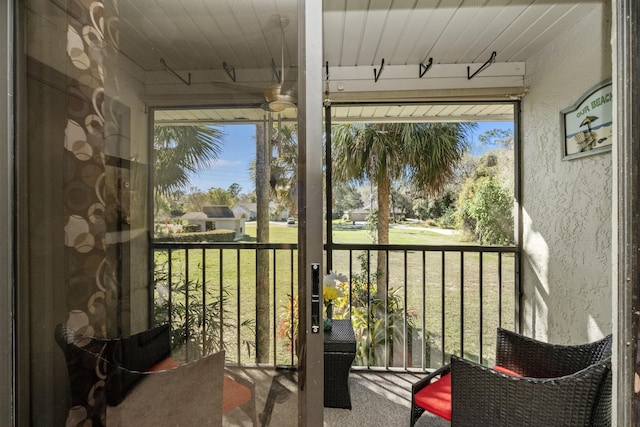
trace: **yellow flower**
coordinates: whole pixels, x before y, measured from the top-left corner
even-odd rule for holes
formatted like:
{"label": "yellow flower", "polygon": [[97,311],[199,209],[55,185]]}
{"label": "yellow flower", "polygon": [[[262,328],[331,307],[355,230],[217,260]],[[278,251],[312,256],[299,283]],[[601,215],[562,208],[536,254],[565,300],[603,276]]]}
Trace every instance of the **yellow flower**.
{"label": "yellow flower", "polygon": [[324,303],[327,304],[332,302],[340,296],[340,292],[336,287],[332,286],[324,286],[323,291],[323,295]]}
{"label": "yellow flower", "polygon": [[338,298],[342,295],[342,289],[339,287],[344,285],[348,280],[347,276],[331,271],[323,277],[323,299],[325,305],[332,303]]}

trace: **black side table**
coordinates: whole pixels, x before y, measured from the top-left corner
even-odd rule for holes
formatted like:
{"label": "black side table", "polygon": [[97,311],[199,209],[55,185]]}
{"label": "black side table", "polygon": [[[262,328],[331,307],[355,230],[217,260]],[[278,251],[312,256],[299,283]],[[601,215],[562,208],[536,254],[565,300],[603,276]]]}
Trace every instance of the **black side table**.
{"label": "black side table", "polygon": [[350,320],[333,320],[332,330],[324,332],[324,406],[327,407],[351,409],[351,404],[349,386],[349,373],[351,365],[355,357],[356,347],[355,336],[353,328]]}

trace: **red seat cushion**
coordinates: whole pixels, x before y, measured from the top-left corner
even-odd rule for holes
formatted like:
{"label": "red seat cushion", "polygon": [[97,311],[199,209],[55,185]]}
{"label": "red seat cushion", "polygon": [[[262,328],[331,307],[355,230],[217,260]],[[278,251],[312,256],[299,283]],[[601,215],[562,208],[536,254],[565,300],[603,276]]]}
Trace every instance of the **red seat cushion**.
{"label": "red seat cushion", "polygon": [[154,372],[168,370],[176,368],[180,366],[180,363],[174,359],[170,357],[167,358],[159,362],[148,369],[148,372]]}
{"label": "red seat cushion", "polygon": [[438,380],[430,384],[418,392],[414,397],[415,403],[427,411],[432,413],[445,419],[451,422],[451,376],[449,374],[443,376]]}
{"label": "red seat cushion", "polygon": [[[430,384],[421,390],[414,396],[414,400],[417,405],[428,411],[451,422],[451,378],[450,374],[446,374],[436,381]],[[516,376],[520,376],[518,373],[499,366],[494,366],[493,369],[506,374]]]}
{"label": "red seat cushion", "polygon": [[[252,398],[250,389],[225,375],[223,383],[223,413],[226,413],[235,408],[247,402]],[[154,372],[172,369],[179,367],[181,363],[170,357],[168,357],[150,368],[147,372]]]}
{"label": "red seat cushion", "polygon": [[496,365],[497,366],[493,366],[493,369],[502,373],[513,376],[519,377],[523,376],[516,372],[500,366]]}
{"label": "red seat cushion", "polygon": [[228,376],[224,375],[223,392],[223,414],[247,402],[252,398],[250,389],[234,380]]}

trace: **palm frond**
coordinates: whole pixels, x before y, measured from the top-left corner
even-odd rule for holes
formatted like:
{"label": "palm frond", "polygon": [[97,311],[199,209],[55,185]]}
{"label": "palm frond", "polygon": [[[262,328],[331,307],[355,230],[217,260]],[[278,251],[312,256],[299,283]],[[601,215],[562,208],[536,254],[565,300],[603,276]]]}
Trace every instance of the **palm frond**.
{"label": "palm frond", "polygon": [[173,191],[184,189],[188,187],[190,181],[189,176],[207,167],[218,157],[221,152],[224,133],[220,129],[209,126],[155,126],[154,131],[154,163],[155,167],[154,186],[157,193],[165,195]]}

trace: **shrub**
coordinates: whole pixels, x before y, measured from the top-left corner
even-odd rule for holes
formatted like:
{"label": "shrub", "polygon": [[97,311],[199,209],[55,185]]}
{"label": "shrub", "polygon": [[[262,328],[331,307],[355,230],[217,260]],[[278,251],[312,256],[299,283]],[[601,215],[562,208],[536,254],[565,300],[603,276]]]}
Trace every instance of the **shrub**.
{"label": "shrub", "polygon": [[440,228],[449,229],[455,229],[458,227],[459,217],[457,212],[453,207],[444,213],[441,217],[437,219],[437,224]]}
{"label": "shrub", "polygon": [[165,236],[160,236],[155,239],[158,242],[232,242],[235,240],[236,234],[234,230],[211,230],[206,232],[192,233],[182,233]]}
{"label": "shrub", "polygon": [[191,233],[200,232],[201,230],[201,226],[198,224],[187,224],[189,225],[184,225],[182,229],[184,233]]}
{"label": "shrub", "polygon": [[499,180],[493,177],[484,177],[474,182],[473,187],[467,195],[468,197],[461,204],[464,229],[471,232],[476,240],[481,244],[494,245],[504,245],[513,244],[513,200],[509,192],[503,188]]}

